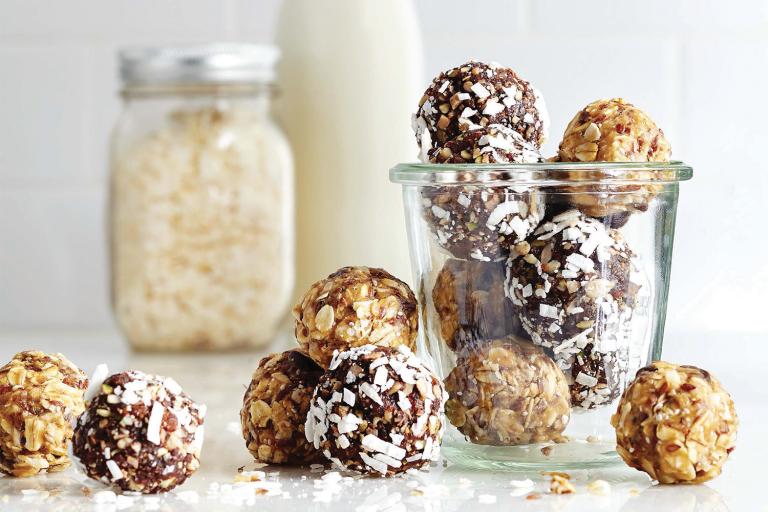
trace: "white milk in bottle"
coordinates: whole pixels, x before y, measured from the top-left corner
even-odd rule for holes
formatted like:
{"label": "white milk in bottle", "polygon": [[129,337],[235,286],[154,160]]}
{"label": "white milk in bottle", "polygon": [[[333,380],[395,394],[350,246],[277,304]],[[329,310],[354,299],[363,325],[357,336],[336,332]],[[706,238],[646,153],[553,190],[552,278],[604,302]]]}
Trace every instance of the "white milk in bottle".
{"label": "white milk in bottle", "polygon": [[417,160],[418,150],[409,120],[422,92],[422,49],[414,3],[410,0],[285,0],[280,16],[277,39],[283,55],[278,72],[277,116],[288,135],[296,159],[297,267],[296,296],[300,296],[314,282],[345,265],[379,266],[410,283],[411,275],[400,187],[389,182],[388,171],[395,163]]}

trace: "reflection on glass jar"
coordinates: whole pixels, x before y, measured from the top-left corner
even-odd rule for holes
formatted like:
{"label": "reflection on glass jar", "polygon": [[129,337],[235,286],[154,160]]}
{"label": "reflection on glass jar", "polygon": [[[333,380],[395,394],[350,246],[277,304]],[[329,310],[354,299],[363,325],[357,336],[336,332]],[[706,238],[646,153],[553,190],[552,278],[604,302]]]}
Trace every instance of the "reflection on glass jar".
{"label": "reflection on glass jar", "polygon": [[[639,368],[660,355],[666,309],[678,183],[691,177],[690,168],[678,162],[649,164],[551,163],[486,165],[402,164],[391,171],[393,181],[403,184],[413,268],[422,303],[419,350],[432,359],[450,395],[445,411],[452,426],[445,439],[445,455],[481,465],[554,468],[597,466],[618,461],[610,418],[618,399]],[[632,203],[633,209],[612,207]]]}
{"label": "reflection on glass jar", "polygon": [[262,346],[271,339],[287,308],[293,282],[293,172],[289,145],[269,116],[270,88],[277,52],[274,48],[246,45],[217,45],[201,47],[128,50],[120,54],[124,107],[112,139],[110,216],[113,307],[119,326],[133,347],[150,350],[211,350]]}

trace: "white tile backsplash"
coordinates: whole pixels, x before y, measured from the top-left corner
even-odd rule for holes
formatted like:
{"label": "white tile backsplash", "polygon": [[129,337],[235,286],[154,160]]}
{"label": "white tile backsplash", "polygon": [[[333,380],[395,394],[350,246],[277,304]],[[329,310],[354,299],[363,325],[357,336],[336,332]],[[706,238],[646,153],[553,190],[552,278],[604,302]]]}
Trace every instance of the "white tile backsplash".
{"label": "white tile backsplash", "polygon": [[110,322],[107,289],[106,255],[103,214],[106,193],[100,189],[63,187],[40,189],[0,189],[0,289],[0,327],[11,327],[64,325],[75,326],[106,326]]}
{"label": "white tile backsplash", "polygon": [[[768,177],[761,152],[768,137],[768,107],[763,90],[768,74],[768,4],[758,0],[653,0],[631,3],[612,0],[483,0],[469,4],[459,0],[415,0],[423,31],[426,77],[469,58],[499,61],[515,68],[544,92],[552,118],[552,133],[544,153],[552,154],[567,121],[583,105],[599,97],[621,96],[650,112],[672,140],[675,155],[695,165],[695,180],[682,184],[668,324],[671,333],[694,327],[766,332],[762,316],[764,288],[768,287],[768,244],[758,225],[768,188]],[[273,39],[281,0],[72,0],[66,3],[41,0],[3,0],[0,10],[0,328],[60,326],[106,327],[110,325],[103,217],[108,133],[119,111],[114,51],[124,45],[237,39],[265,43]]]}

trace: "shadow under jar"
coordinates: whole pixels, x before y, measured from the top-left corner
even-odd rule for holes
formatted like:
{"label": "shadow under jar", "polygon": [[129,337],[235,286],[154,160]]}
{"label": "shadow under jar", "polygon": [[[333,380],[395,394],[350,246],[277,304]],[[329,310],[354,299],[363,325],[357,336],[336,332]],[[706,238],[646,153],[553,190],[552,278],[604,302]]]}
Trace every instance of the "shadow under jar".
{"label": "shadow under jar", "polygon": [[391,181],[402,184],[414,281],[418,288],[422,325],[417,342],[421,355],[431,358],[450,395],[445,412],[451,425],[444,438],[444,453],[451,459],[479,466],[523,469],[596,467],[619,462],[610,420],[618,399],[639,368],[660,357],[667,304],[679,182],[692,178],[692,168],[675,161],[662,163],[407,164],[400,164],[390,171]]}
{"label": "shadow under jar", "polygon": [[293,284],[293,168],[289,144],[269,114],[277,48],[243,44],[217,44],[200,46],[124,50],[120,55],[124,108],[113,133],[111,148],[110,231],[112,302],[117,323],[132,347],[144,350],[223,350],[265,346],[270,341],[287,312]]}

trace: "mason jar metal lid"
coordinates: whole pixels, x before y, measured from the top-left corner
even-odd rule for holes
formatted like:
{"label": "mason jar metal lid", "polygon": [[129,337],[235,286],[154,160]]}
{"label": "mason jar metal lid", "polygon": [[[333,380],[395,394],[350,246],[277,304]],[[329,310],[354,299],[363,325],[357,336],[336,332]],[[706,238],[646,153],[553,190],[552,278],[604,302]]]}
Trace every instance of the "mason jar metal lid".
{"label": "mason jar metal lid", "polygon": [[267,84],[273,82],[275,77],[274,67],[279,57],[279,50],[276,46],[238,43],[218,43],[214,44],[180,46],[127,48],[118,52],[121,79],[125,86],[158,85],[233,84],[245,84],[254,83]]}

